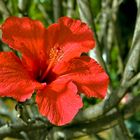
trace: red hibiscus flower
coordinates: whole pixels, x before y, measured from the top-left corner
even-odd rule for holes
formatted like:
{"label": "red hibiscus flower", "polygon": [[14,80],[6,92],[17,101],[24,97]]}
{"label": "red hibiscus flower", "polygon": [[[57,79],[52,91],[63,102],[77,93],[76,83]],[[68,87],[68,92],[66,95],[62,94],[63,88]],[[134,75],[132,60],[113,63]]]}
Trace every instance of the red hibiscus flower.
{"label": "red hibiscus flower", "polygon": [[18,101],[22,102],[30,98],[36,89],[36,100],[39,110],[42,115],[47,117],[53,124],[58,125],[63,125],[70,122],[82,106],[82,101],[78,93],[84,93],[86,96],[91,97],[103,98],[106,94],[108,83],[108,76],[97,62],[87,56],[81,56],[82,52],[87,52],[95,46],[95,41],[94,41],[92,32],[87,25],[79,20],[74,20],[67,17],[63,17],[58,20],[58,23],[53,24],[46,29],[41,22],[26,17],[22,18],[14,17],[9,17],[1,27],[2,33],[2,38],[3,42],[7,43],[11,48],[21,53],[21,58],[17,57],[13,52],[0,52],[0,96],[3,97],[5,96],[14,98]]}

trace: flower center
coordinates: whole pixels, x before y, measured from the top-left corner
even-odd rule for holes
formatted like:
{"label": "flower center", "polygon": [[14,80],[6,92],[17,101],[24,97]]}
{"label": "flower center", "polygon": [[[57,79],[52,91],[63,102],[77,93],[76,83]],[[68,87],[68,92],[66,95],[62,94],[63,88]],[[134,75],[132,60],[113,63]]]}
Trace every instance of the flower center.
{"label": "flower center", "polygon": [[50,59],[49,64],[45,71],[41,77],[40,80],[42,81],[48,77],[49,76],[47,76],[50,71],[56,62],[56,59],[57,61],[61,53],[61,50],[58,44],[57,44],[50,50],[49,59]]}
{"label": "flower center", "polygon": [[54,55],[53,60],[52,58],[46,70],[40,79],[41,81],[45,79],[45,78],[49,72],[49,71],[52,67],[56,59],[56,55]]}

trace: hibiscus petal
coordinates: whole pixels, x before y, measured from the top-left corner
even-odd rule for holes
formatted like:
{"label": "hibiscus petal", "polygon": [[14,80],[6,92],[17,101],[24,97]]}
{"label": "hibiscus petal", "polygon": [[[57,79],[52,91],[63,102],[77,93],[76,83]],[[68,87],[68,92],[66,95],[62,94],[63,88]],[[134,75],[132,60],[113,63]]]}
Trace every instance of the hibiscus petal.
{"label": "hibiscus petal", "polygon": [[34,20],[31,19],[26,17],[22,18],[14,17],[9,17],[3,24],[1,28],[2,30],[2,38],[3,42],[7,43],[10,47],[22,53],[22,54],[24,61],[24,62],[30,71],[36,72],[38,69],[38,67],[45,67],[46,61],[46,56],[47,58],[45,51],[46,50],[44,42],[45,38],[45,30],[46,30],[40,21]]}
{"label": "hibiscus petal", "polygon": [[53,70],[56,74],[61,75],[63,76],[60,76],[66,79],[70,79],[77,85],[79,92],[81,92],[88,96],[89,97],[94,97],[101,98],[105,97],[106,94],[109,81],[108,75],[105,72],[99,64],[94,60],[87,56],[83,56],[79,58],[75,58],[71,60],[67,63],[66,62],[60,65],[55,67]]}
{"label": "hibiscus petal", "polygon": [[25,69],[22,64],[20,60],[14,53],[10,52],[1,52],[0,55],[0,96],[3,97],[12,97],[18,101],[24,101],[27,99],[29,99],[36,88],[41,88],[43,85],[40,84],[33,80],[33,79]]}
{"label": "hibiscus petal", "polygon": [[78,94],[77,93],[77,89],[75,85],[71,82],[67,81],[63,79],[60,79],[53,82],[49,85],[42,91],[38,92],[36,97],[36,101],[38,105],[40,113],[44,116],[46,116],[50,121],[52,123],[56,125],[63,125],[68,123],[71,121],[78,111],[82,106],[82,100]]}
{"label": "hibiscus petal", "polygon": [[[47,28],[47,34],[46,43],[48,47],[48,52],[50,55],[50,59],[55,57],[58,64],[58,60],[60,62],[64,60],[67,61],[71,59],[71,58],[78,57],[84,52],[87,52],[95,46],[95,42],[93,38],[93,34],[91,30],[85,23],[83,23],[79,20],[75,20],[68,17],[63,17],[58,20],[58,23],[53,24]],[[54,56],[57,54],[57,57]]]}

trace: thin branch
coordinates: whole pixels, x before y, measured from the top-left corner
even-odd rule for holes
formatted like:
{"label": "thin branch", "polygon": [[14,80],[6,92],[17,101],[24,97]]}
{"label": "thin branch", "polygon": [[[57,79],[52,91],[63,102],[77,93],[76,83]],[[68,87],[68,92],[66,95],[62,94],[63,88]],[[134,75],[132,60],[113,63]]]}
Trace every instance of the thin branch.
{"label": "thin branch", "polygon": [[67,3],[67,15],[68,17],[72,17],[73,11],[74,1],[72,0],[68,0]]}
{"label": "thin branch", "polygon": [[54,19],[55,23],[58,19],[58,18],[62,16],[62,0],[53,0],[53,9]]}
{"label": "thin branch", "polygon": [[116,109],[119,114],[120,117],[118,119],[118,124],[120,131],[121,129],[122,134],[125,139],[126,140],[131,140],[131,138],[129,134],[128,129],[127,130],[126,126],[124,122],[124,118],[122,114],[121,115],[120,110],[118,106]]}
{"label": "thin branch", "polygon": [[131,81],[125,82],[127,83],[123,86],[130,87],[140,80],[140,71],[139,73],[135,75],[132,79],[129,80]]}
{"label": "thin branch", "polygon": [[3,0],[0,0],[0,12],[1,12],[4,19],[5,19],[11,15],[10,12],[6,6]]}
{"label": "thin branch", "polygon": [[29,124],[24,123],[21,121],[19,122],[18,122],[11,124],[7,124],[1,127],[0,128],[0,137],[1,139],[8,136],[14,136],[14,138],[16,134],[17,135],[19,136],[20,132],[23,131],[25,132],[34,131],[38,129],[43,129],[48,128],[49,130],[50,126],[46,125],[48,124],[42,123],[37,122],[39,123],[31,123],[33,124],[27,123]]}

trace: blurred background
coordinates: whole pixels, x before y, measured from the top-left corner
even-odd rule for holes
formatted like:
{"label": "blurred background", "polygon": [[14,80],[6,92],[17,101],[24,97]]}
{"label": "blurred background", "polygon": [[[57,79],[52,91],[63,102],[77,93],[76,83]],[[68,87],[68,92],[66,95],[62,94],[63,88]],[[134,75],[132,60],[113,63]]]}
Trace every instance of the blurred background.
{"label": "blurred background", "polygon": [[[132,140],[130,139],[140,140],[140,66],[140,17],[140,0],[0,0],[0,24],[2,24],[7,17],[12,16],[24,17],[25,16],[42,21],[47,28],[51,24],[57,21],[58,18],[64,16],[68,16],[75,19],[79,19],[88,24],[94,33],[94,37],[96,40],[96,48],[90,51],[88,55],[98,61],[105,69],[110,77],[110,85],[108,90],[108,94],[105,100],[102,101],[94,98],[87,98],[83,96],[84,106],[80,113],[79,113],[75,119],[75,123],[72,122],[70,125],[62,127],[55,127],[48,123],[48,121],[39,114],[36,106],[33,100],[28,101],[24,103],[18,103],[14,100],[9,98],[0,98],[0,140],[41,140],[67,140],[71,139],[78,140]],[[11,51],[9,47],[1,41],[1,36],[0,38],[0,51]],[[23,123],[27,123],[27,126]]]}

